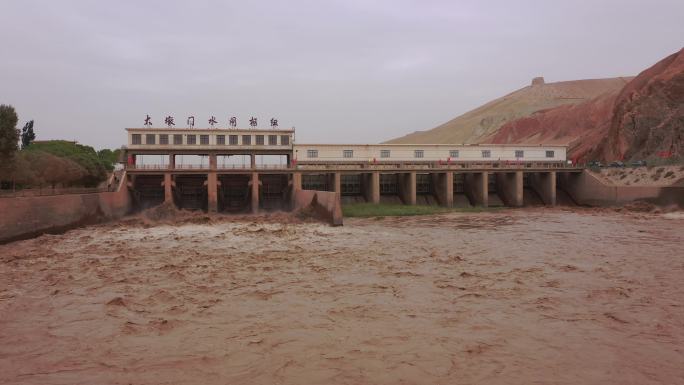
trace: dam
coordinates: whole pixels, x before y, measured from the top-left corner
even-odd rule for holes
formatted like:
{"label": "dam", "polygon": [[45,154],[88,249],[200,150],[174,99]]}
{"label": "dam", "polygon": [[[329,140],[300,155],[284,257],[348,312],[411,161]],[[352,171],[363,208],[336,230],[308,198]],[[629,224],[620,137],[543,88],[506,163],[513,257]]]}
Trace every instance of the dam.
{"label": "dam", "polygon": [[181,209],[213,213],[252,214],[282,211],[295,211],[312,206],[325,221],[340,226],[343,221],[342,206],[355,203],[406,205],[436,205],[455,208],[553,206],[557,205],[614,206],[637,200],[646,200],[659,205],[684,207],[684,186],[613,186],[586,168],[567,162],[567,147],[557,145],[381,144],[296,144],[294,130],[264,129],[187,129],[129,128],[121,159],[123,169],[110,176],[110,186],[105,190],[0,199],[0,210],[5,218],[0,224],[0,243],[120,218],[130,213],[166,204]]}
{"label": "dam", "polygon": [[[262,210],[287,210],[294,207],[298,190],[332,191],[341,202],[424,204],[437,204],[447,207],[500,205],[519,207],[534,202],[552,206],[556,204],[558,188],[584,170],[566,161],[567,146],[475,145],[418,144],[414,145],[378,144],[295,144],[294,130],[127,128],[127,144],[124,149],[127,183],[137,207],[146,208],[166,202],[180,208],[201,209],[210,212],[258,212]],[[194,158],[194,163],[181,161],[188,158]]]}

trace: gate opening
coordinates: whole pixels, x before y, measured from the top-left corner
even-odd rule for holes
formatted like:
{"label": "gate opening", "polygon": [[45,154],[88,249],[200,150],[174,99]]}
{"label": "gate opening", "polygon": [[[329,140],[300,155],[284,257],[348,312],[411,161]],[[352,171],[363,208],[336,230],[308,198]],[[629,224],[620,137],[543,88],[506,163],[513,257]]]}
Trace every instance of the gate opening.
{"label": "gate opening", "polygon": [[219,175],[218,178],[220,184],[218,192],[218,210],[224,212],[238,213],[249,211],[251,202],[251,190],[249,184],[251,177],[250,175]]}
{"label": "gate opening", "polygon": [[178,175],[175,179],[176,187],[174,191],[174,199],[178,208],[192,210],[207,210],[208,199],[207,192],[207,188],[205,184],[207,177],[206,175]]}
{"label": "gate opening", "polygon": [[133,187],[133,197],[135,208],[138,210],[142,210],[159,205],[164,202],[164,188],[162,185],[164,179],[163,175],[137,175],[134,180]]}
{"label": "gate opening", "polygon": [[289,192],[288,179],[288,175],[284,174],[260,174],[259,177],[261,184],[259,188],[259,207],[265,211],[285,210],[289,208],[288,199]]}

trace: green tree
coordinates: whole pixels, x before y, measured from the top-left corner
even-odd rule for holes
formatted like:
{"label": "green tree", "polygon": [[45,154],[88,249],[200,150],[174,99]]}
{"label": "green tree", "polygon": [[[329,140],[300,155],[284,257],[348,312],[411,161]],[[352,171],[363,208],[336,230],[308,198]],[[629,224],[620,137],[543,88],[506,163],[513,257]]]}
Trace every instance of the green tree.
{"label": "green tree", "polygon": [[105,166],[108,171],[112,171],[114,169],[114,165],[118,162],[118,159],[120,155],[120,149],[111,150],[109,149],[102,149],[97,152],[98,157],[102,162]]}
{"label": "green tree", "polygon": [[2,104],[4,105],[0,105],[0,181],[4,180],[8,181],[14,179],[12,178],[15,155],[18,149],[19,131],[16,126],[18,120],[16,112],[12,106]]}
{"label": "green tree", "polygon": [[30,121],[26,123],[22,130],[21,135],[22,148],[26,148],[27,147],[34,141],[36,136],[33,129],[34,124],[34,120],[30,120]]}

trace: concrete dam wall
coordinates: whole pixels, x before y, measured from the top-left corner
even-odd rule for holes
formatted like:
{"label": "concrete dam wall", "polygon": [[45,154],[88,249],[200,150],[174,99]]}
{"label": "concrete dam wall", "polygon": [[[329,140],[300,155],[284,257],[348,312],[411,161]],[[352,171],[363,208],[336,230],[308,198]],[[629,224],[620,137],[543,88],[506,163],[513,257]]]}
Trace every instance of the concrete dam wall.
{"label": "concrete dam wall", "polygon": [[316,214],[334,226],[339,226],[343,225],[343,216],[341,206],[340,196],[334,192],[330,192],[310,190],[296,190],[293,198],[295,211],[311,208],[315,211]]}
{"label": "concrete dam wall", "polygon": [[569,194],[579,204],[591,206],[611,206],[620,205],[637,200],[647,201],[657,205],[669,206],[670,205],[676,205],[680,207],[684,207],[684,186],[615,186],[606,184],[596,176],[587,170],[581,173],[560,173],[558,178],[559,186]]}
{"label": "concrete dam wall", "polygon": [[80,226],[121,218],[132,210],[132,202],[129,190],[126,185],[126,176],[121,179],[116,192],[107,192],[45,196],[5,198],[0,199],[0,244],[15,240],[28,238],[46,233],[56,233]]}

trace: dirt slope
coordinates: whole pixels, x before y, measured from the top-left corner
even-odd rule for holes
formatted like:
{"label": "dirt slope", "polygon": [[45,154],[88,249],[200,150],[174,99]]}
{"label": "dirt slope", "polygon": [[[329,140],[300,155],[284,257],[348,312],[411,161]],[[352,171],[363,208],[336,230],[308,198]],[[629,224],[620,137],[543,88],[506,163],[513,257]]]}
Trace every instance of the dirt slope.
{"label": "dirt slope", "polygon": [[520,118],[529,116],[539,111],[565,105],[576,105],[606,94],[617,94],[632,78],[617,78],[582,80],[560,82],[544,84],[542,79],[537,79],[530,85],[464,114],[448,122],[428,131],[420,131],[388,141],[387,143],[481,143],[492,137],[502,125]]}

